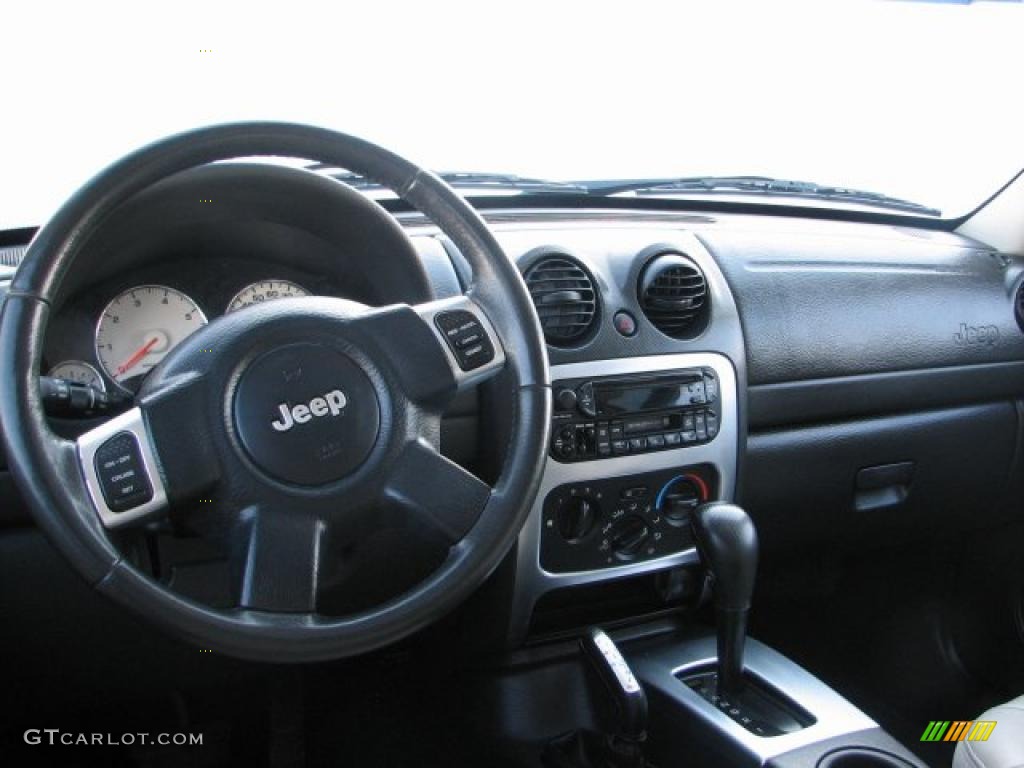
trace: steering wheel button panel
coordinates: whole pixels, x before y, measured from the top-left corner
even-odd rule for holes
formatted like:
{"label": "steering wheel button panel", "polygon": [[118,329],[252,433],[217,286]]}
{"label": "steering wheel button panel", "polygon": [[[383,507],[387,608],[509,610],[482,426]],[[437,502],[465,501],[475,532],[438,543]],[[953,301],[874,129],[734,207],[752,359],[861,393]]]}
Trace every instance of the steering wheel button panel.
{"label": "steering wheel button panel", "polygon": [[479,320],[473,313],[466,310],[454,310],[438,313],[434,320],[462,371],[472,371],[485,365],[494,359],[494,349]]}
{"label": "steering wheel button panel", "polygon": [[77,448],[81,469],[92,503],[104,525],[109,528],[122,526],[155,516],[167,507],[167,494],[162,478],[156,470],[157,464],[140,409],[135,407],[78,437]]}
{"label": "steering wheel button panel", "polygon": [[138,506],[153,498],[153,491],[143,467],[138,441],[134,435],[128,432],[122,432],[109,439],[100,446],[94,456],[95,469],[106,504],[115,514]]}

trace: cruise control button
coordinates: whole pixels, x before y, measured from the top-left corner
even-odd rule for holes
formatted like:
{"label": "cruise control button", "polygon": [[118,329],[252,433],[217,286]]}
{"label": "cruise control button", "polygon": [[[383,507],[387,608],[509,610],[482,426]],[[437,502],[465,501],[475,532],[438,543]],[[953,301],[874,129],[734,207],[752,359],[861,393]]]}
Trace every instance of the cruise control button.
{"label": "cruise control button", "polygon": [[666,443],[665,436],[663,435],[653,435],[648,438],[648,447],[656,449],[664,448]]}
{"label": "cruise control button", "polygon": [[625,440],[613,440],[611,444],[613,452],[616,454],[625,454],[629,452],[629,443]]}
{"label": "cruise control button", "polygon": [[678,432],[667,433],[664,437],[666,445],[669,446],[674,446],[679,445],[682,441],[682,435]]}
{"label": "cruise control button", "polygon": [[111,511],[120,512],[142,505],[152,499],[153,495],[152,487],[143,465],[140,449],[135,435],[129,432],[122,432],[112,437],[100,446],[94,457],[94,466],[102,493],[107,506]]}
{"label": "cruise control button", "polygon": [[643,450],[647,447],[647,439],[643,437],[637,437],[635,438],[630,438],[629,443],[630,449],[634,451]]}
{"label": "cruise control button", "polygon": [[494,360],[494,349],[479,320],[473,313],[463,310],[454,310],[437,314],[434,319],[437,326],[443,335],[460,368],[464,371],[472,371]]}

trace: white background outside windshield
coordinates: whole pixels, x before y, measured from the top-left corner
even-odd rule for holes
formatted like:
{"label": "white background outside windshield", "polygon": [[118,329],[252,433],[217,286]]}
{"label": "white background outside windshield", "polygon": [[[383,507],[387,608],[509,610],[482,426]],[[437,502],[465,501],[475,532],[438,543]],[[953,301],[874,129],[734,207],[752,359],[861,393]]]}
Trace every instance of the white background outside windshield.
{"label": "white background outside windshield", "polygon": [[274,119],[312,123],[363,136],[436,170],[498,171],[560,179],[713,174],[762,174],[872,189],[938,207],[951,217],[974,207],[1024,165],[1024,131],[1020,93],[1024,62],[1024,5],[991,1],[967,6],[911,2],[715,3],[566,1],[363,3],[204,3],[23,2],[2,4],[5,114],[0,126],[0,228],[41,224],[73,190],[103,166],[144,143],[175,132],[225,120]]}

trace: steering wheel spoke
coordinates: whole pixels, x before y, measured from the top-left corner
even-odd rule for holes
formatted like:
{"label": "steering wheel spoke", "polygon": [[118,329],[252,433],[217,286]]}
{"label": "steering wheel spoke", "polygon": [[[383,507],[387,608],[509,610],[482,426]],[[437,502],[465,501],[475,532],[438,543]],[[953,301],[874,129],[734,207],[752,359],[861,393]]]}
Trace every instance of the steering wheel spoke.
{"label": "steering wheel spoke", "polygon": [[145,522],[163,514],[168,505],[167,489],[160,473],[152,441],[140,408],[136,407],[81,435],[77,441],[77,451],[81,468],[92,503],[105,527],[114,528]]}
{"label": "steering wheel spoke", "polygon": [[477,385],[498,374],[506,364],[505,351],[492,323],[480,305],[467,296],[464,295],[416,305],[414,308],[423,321],[429,326],[444,354],[458,391]]}
{"label": "steering wheel spoke", "polygon": [[141,397],[140,404],[80,436],[77,441],[77,453],[92,503],[105,527],[116,528],[143,523],[161,516],[170,505],[195,496],[214,483],[219,474],[219,466],[207,439],[196,433],[196,425],[200,424],[204,399],[202,378],[194,377],[177,380],[171,385]]}
{"label": "steering wheel spoke", "polygon": [[506,355],[494,327],[478,303],[464,295],[413,305],[394,305],[371,309],[344,318],[349,327],[362,332],[367,346],[374,348],[380,360],[386,360],[399,381],[403,391],[412,401],[422,405],[442,406],[462,390],[473,387],[498,374],[506,365]]}
{"label": "steering wheel spoke", "polygon": [[388,502],[399,505],[409,513],[411,518],[429,532],[442,537],[449,545],[460,541],[473,526],[490,498],[493,489],[470,472],[443,456],[426,442],[417,441],[410,444],[399,458],[384,489],[384,496]]}
{"label": "steering wheel spoke", "polygon": [[291,613],[311,613],[315,611],[319,589],[319,574],[322,548],[326,546],[328,526],[323,521],[295,510],[274,508],[265,504],[246,511],[249,518],[236,558],[238,605],[245,609]]}

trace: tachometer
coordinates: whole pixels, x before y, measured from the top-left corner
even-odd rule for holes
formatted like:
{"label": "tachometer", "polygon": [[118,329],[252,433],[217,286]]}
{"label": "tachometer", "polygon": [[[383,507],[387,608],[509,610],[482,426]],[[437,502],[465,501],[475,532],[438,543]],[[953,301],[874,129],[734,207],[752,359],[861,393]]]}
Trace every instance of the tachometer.
{"label": "tachometer", "polygon": [[115,297],[102,312],[96,327],[95,342],[97,358],[108,375],[120,386],[129,392],[137,390],[142,377],[162,360],[171,349],[192,333],[207,323],[206,317],[193,300],[185,294],[172,288],[156,285],[145,285],[132,288]]}
{"label": "tachometer", "polygon": [[86,362],[78,360],[67,360],[57,364],[50,369],[47,375],[53,378],[57,378],[91,386],[105,393],[106,387],[104,379],[96,368]]}
{"label": "tachometer", "polygon": [[236,294],[229,303],[226,312],[231,312],[253,304],[280,298],[309,296],[309,292],[301,286],[293,282],[286,280],[273,279],[260,281],[247,285]]}

